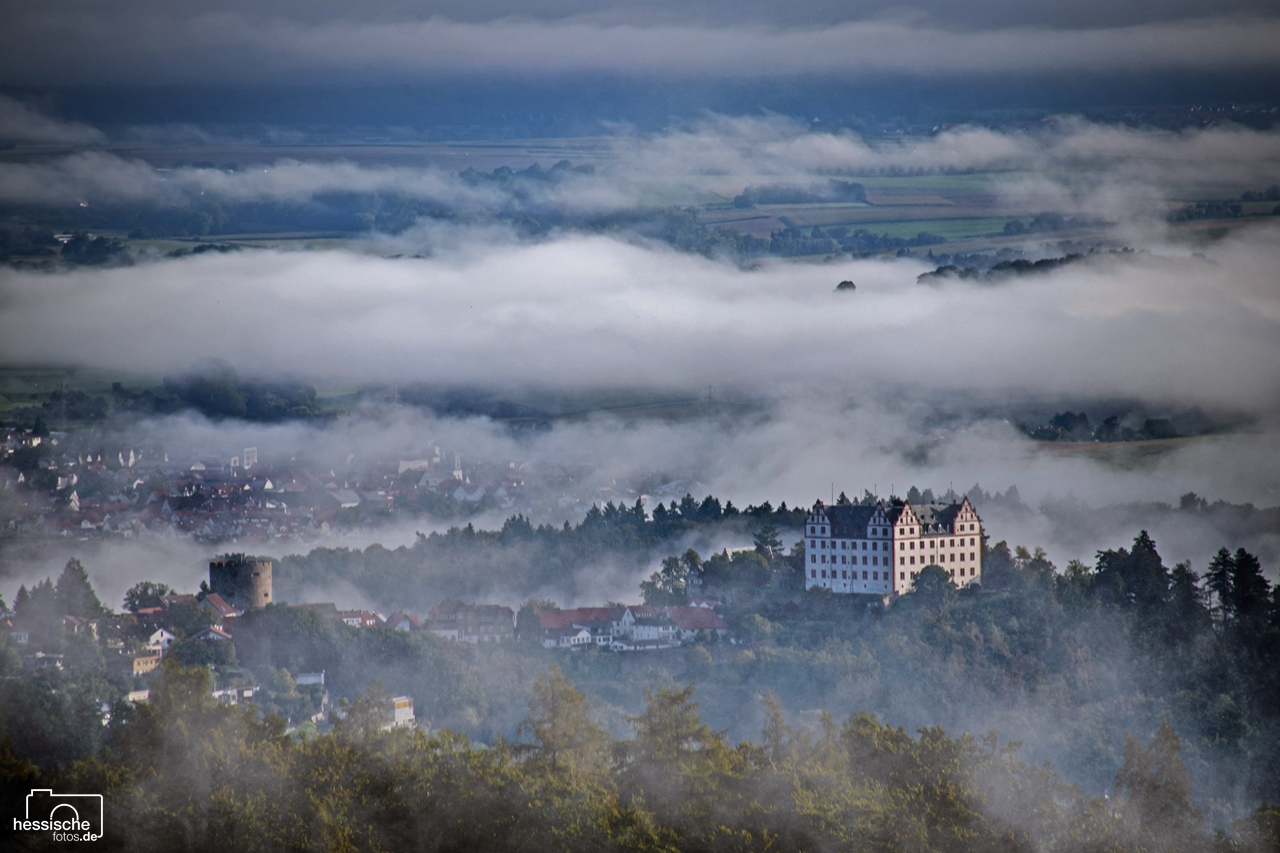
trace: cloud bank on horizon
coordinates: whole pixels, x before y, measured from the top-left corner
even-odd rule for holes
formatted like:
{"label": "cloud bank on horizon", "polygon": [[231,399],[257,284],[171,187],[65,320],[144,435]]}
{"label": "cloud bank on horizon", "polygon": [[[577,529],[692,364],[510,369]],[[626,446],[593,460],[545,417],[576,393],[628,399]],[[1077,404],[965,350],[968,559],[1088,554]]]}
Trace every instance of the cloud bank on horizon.
{"label": "cloud bank on horizon", "polygon": [[[1260,131],[1231,126],[1173,132],[1102,125],[1067,116],[1046,123],[1037,133],[1007,132],[972,126],[952,128],[928,137],[868,140],[848,131],[822,131],[783,116],[735,117],[714,115],[658,133],[595,138],[581,162],[597,161],[595,175],[572,174],[556,183],[527,182],[520,187],[519,206],[599,214],[649,204],[647,194],[654,185],[688,182],[715,187],[729,199],[751,182],[796,180],[901,170],[994,172],[992,191],[1033,208],[1121,215],[1150,209],[1172,187],[1265,186],[1280,180],[1280,131]],[[306,202],[328,193],[382,194],[430,201],[455,212],[474,214],[496,211],[514,200],[495,185],[465,181],[456,173],[430,163],[412,167],[284,158],[235,170],[186,166],[162,169],[130,156],[94,148],[48,159],[0,163],[0,203],[45,205],[114,204],[184,205],[206,196],[228,202]],[[13,99],[0,98],[0,140],[8,127],[22,140],[99,144],[107,138],[94,127],[56,120]]]}
{"label": "cloud bank on horizon", "polygon": [[[1182,256],[1104,256],[1054,273],[993,287],[958,284],[935,288],[915,285],[924,263],[865,261],[822,265],[770,264],[750,273],[724,263],[602,237],[564,236],[538,244],[460,245],[433,258],[392,260],[341,252],[249,252],[54,275],[8,270],[0,274],[0,361],[69,362],[140,372],[217,356],[250,373],[266,371],[364,381],[426,381],[510,387],[699,387],[712,383],[782,395],[799,384],[849,396],[886,388],[945,390],[995,397],[1034,392],[1061,396],[1121,396],[1268,414],[1276,412],[1280,305],[1275,299],[1276,229],[1261,227],[1214,250],[1212,263]],[[856,295],[831,293],[841,278],[859,282]]]}
{"label": "cloud bank on horizon", "polygon": [[805,3],[783,11],[764,4],[702,4],[692,12],[685,4],[556,3],[416,4],[393,2],[362,4],[358,17],[336,3],[166,4],[137,0],[116,4],[79,2],[8,9],[0,46],[0,76],[15,84],[200,83],[411,81],[462,74],[596,74],[749,77],[824,74],[935,76],[958,74],[1105,74],[1170,70],[1230,71],[1277,68],[1280,21],[1272,4],[1251,0],[1217,5],[1211,14],[1197,4],[1090,3],[1063,10],[1061,4],[965,3],[963,16],[947,4]]}

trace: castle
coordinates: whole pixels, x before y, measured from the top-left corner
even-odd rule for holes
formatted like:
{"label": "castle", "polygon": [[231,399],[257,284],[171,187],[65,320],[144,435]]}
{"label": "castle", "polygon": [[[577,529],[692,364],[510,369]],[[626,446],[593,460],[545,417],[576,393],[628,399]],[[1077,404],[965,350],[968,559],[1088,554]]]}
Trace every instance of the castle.
{"label": "castle", "polygon": [[818,500],[805,520],[806,572],[805,589],[825,589],[840,593],[892,596],[909,592],[918,572],[929,565],[938,565],[961,587],[981,582],[982,523],[967,497],[959,503],[891,506],[851,504],[847,499],[828,507]]}
{"label": "castle", "polygon": [[241,555],[230,555],[209,562],[210,579],[209,584],[210,591],[217,594],[237,611],[241,611],[264,607],[272,602],[272,561]]}

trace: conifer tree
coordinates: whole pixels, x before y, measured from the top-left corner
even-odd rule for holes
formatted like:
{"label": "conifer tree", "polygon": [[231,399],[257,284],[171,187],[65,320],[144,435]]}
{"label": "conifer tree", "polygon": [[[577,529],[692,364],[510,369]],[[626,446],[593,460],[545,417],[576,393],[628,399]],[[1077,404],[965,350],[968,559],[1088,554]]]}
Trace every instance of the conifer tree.
{"label": "conifer tree", "polygon": [[66,565],[56,584],[56,601],[63,615],[70,615],[86,618],[94,618],[106,612],[92,587],[86,571],[78,559],[71,558]]}
{"label": "conifer tree", "polygon": [[1226,621],[1232,598],[1231,590],[1234,571],[1234,561],[1228,549],[1224,547],[1219,550],[1210,563],[1206,575],[1206,584],[1208,589],[1217,599],[1218,610]]}
{"label": "conifer tree", "polygon": [[1151,743],[1146,748],[1135,738],[1127,734],[1124,750],[1124,764],[1116,776],[1115,791],[1127,798],[1124,808],[1127,815],[1133,817],[1147,834],[1155,839],[1160,849],[1176,849],[1200,832],[1204,822],[1203,812],[1193,807],[1191,797],[1191,777],[1179,755],[1180,739],[1168,721],[1164,720]]}
{"label": "conifer tree", "polygon": [[1270,585],[1262,573],[1259,559],[1241,547],[1236,552],[1232,561],[1230,592],[1229,600],[1232,613],[1238,622],[1252,625],[1266,619]]}

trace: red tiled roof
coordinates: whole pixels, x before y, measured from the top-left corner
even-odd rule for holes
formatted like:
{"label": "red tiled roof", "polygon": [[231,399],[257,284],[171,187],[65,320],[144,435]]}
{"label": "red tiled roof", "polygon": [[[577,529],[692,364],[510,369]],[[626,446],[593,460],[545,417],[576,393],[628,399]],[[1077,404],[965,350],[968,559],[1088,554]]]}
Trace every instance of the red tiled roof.
{"label": "red tiled roof", "polygon": [[231,640],[232,636],[225,631],[215,626],[210,626],[193,635],[191,639],[214,639]]}
{"label": "red tiled roof", "polygon": [[204,601],[214,608],[222,617],[235,616],[235,609],[229,605],[218,593],[211,593],[205,596]]}
{"label": "red tiled roof", "polygon": [[710,630],[724,630],[727,626],[721,617],[709,609],[695,606],[666,608],[671,621],[682,631]]}
{"label": "red tiled roof", "polygon": [[610,623],[621,615],[622,607],[596,607],[559,610],[545,610],[539,612],[540,626],[543,630],[560,630],[569,628],[574,624]]}

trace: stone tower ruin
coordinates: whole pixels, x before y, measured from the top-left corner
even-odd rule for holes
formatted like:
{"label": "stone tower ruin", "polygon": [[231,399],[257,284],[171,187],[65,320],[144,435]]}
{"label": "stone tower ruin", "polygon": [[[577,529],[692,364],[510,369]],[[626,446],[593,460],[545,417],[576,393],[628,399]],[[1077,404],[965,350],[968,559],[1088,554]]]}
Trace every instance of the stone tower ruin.
{"label": "stone tower ruin", "polygon": [[239,611],[265,607],[272,602],[272,561],[243,555],[229,555],[210,561],[210,590],[220,596],[230,605]]}

